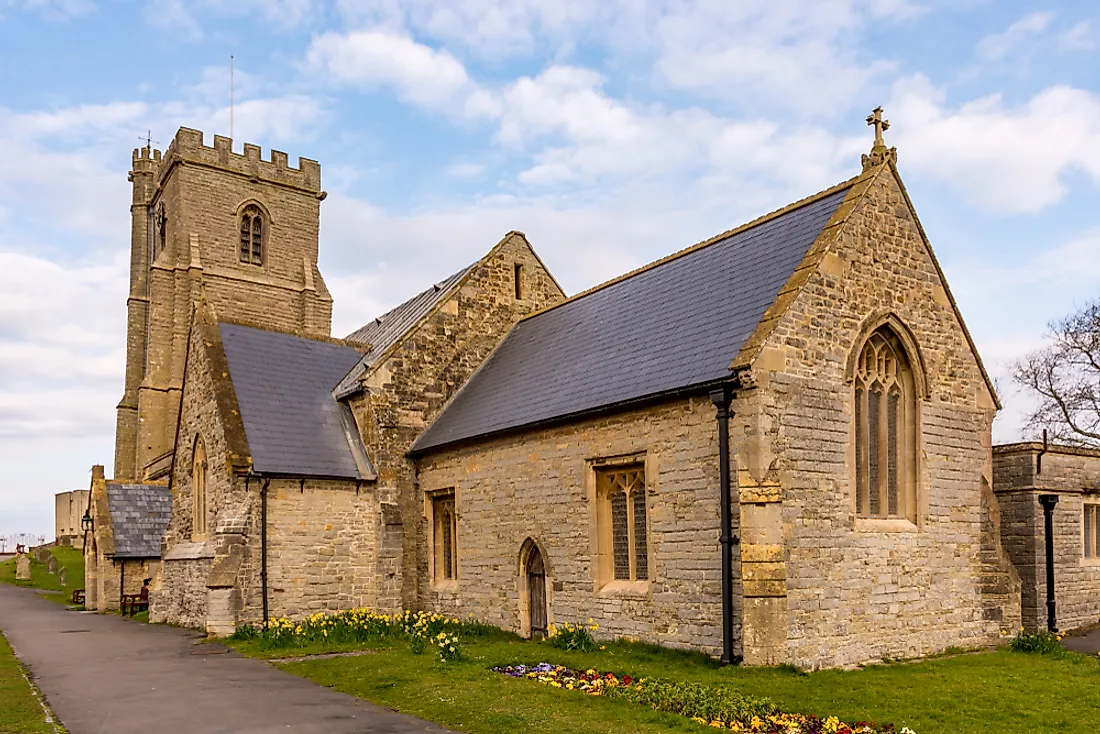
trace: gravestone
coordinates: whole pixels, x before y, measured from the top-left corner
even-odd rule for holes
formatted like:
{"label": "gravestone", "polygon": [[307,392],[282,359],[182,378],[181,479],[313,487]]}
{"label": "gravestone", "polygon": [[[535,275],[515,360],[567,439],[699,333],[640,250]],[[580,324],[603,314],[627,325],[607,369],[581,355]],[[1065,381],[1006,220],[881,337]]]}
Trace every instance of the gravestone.
{"label": "gravestone", "polygon": [[51,556],[50,550],[46,548],[42,548],[37,551],[36,555],[39,561],[46,563]]}
{"label": "gravestone", "polygon": [[17,555],[16,568],[16,580],[30,580],[31,576],[30,569],[30,558],[24,554]]}
{"label": "gravestone", "polygon": [[58,571],[58,562],[54,556],[50,555],[47,563],[47,567],[50,574],[56,574]]}
{"label": "gravestone", "polygon": [[67,581],[68,571],[67,567],[61,567],[58,572],[58,579],[62,586],[67,586]]}

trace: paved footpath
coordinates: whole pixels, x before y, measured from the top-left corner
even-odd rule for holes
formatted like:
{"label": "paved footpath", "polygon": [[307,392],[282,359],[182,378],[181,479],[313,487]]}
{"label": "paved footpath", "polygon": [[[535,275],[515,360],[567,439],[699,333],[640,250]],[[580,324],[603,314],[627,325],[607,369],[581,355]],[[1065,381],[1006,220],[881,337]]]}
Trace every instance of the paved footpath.
{"label": "paved footpath", "polygon": [[254,659],[244,658],[235,653],[209,654],[224,647],[196,644],[199,633],[160,625],[144,625],[113,616],[70,611],[23,588],[0,584],[0,628],[38,685],[56,716],[71,734],[257,734],[275,732],[298,734],[405,734],[448,731],[433,724],[319,686]]}
{"label": "paved footpath", "polygon": [[1090,631],[1074,633],[1064,638],[1063,643],[1066,648],[1087,655],[1097,655],[1100,651],[1100,629],[1094,629]]}

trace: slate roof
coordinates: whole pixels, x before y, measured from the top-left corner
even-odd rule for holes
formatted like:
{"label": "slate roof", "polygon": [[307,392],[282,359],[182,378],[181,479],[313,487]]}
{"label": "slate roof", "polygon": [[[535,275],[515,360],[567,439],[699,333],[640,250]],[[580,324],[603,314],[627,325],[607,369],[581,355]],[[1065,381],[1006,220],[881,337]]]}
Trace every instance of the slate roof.
{"label": "slate roof", "polygon": [[730,375],[729,366],[849,191],[845,186],[801,206],[613,282],[520,321],[411,449],[418,452],[460,441],[717,381]]}
{"label": "slate roof", "polygon": [[106,487],[114,541],[114,557],[119,558],[159,558],[161,554],[161,541],[171,516],[171,491],[167,485],[108,483]]}
{"label": "slate roof", "polygon": [[373,478],[369,465],[361,470],[357,461],[351,440],[359,441],[346,431],[341,404],[332,397],[332,389],[360,359],[360,352],[349,346],[222,322],[219,326],[222,343],[243,423],[254,470],[260,473],[359,479]]}
{"label": "slate roof", "polygon": [[344,340],[370,347],[370,351],[360,359],[360,363],[335,386],[333,393],[341,397],[357,388],[357,379],[440,302],[448,296],[454,288],[478,263],[475,262],[429,288],[379,317],[369,322],[347,336]]}

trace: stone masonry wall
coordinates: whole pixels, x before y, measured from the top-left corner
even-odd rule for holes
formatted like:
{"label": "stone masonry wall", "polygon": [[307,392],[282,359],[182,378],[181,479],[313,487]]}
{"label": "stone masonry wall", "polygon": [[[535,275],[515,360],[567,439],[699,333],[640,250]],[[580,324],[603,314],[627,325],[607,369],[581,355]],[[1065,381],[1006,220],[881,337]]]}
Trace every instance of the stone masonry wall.
{"label": "stone masonry wall", "polygon": [[[430,609],[461,616],[471,615],[507,629],[523,631],[520,552],[526,538],[534,539],[545,556],[549,623],[598,621],[600,637],[625,636],[668,645],[721,651],[721,577],[720,573],[718,443],[715,409],[706,395],[603,418],[488,441],[472,446],[441,451],[419,459],[419,487],[426,492],[454,488],[456,498],[458,582],[434,588],[427,576],[422,577],[422,595]],[[590,460],[642,453],[646,456],[650,567],[651,579],[646,590],[614,591],[599,588],[594,572],[594,512],[590,490]]]}
{"label": "stone masonry wall", "polygon": [[[376,607],[376,549],[380,524],[377,500],[369,485],[362,486],[357,494],[355,482],[347,481],[273,479],[268,488],[268,560],[269,612],[272,617],[300,618],[319,611],[333,611],[362,607]],[[243,623],[262,622],[260,506],[259,492],[263,482],[252,480],[250,529],[247,538],[249,563],[242,564],[238,577],[241,605],[239,621]]]}
{"label": "stone masonry wall", "polygon": [[[379,559],[378,579],[389,579],[397,572],[402,582],[397,597],[385,594],[380,599],[391,612],[404,608],[421,608],[428,602],[421,594],[427,571],[426,528],[422,518],[423,496],[417,491],[413,463],[405,455],[416,438],[495,347],[519,318],[564,298],[562,291],[535,255],[522,233],[509,233],[474,269],[462,286],[373,369],[366,382],[367,398],[351,401],[368,452],[378,471],[377,501],[388,509],[386,548],[397,534],[404,536],[399,568],[387,550]],[[513,274],[515,263],[524,265],[523,299],[515,299]]]}
{"label": "stone masonry wall", "polygon": [[[781,522],[785,566],[766,570],[776,582],[765,609],[756,613],[748,588],[750,568],[746,566],[746,659],[751,662],[787,662],[810,668],[857,664],[884,658],[916,657],[956,646],[976,646],[996,639],[1003,620],[1018,619],[1018,606],[992,609],[983,596],[982,484],[991,485],[990,432],[995,404],[900,188],[890,169],[882,169],[846,222],[823,233],[828,250],[778,323],[752,367],[759,388],[741,394],[733,440],[742,466],[742,513],[754,506],[745,493],[766,487],[769,500],[782,506],[773,516]],[[854,499],[853,388],[846,371],[849,357],[890,313],[912,332],[925,367],[926,394],[918,399],[918,519],[915,525],[906,521],[856,520]],[[915,370],[921,369],[917,354],[909,355]],[[753,546],[748,529],[742,547]],[[1006,560],[1000,571],[1012,573]]]}
{"label": "stone masonry wall", "polygon": [[[206,578],[215,556],[218,520],[228,516],[247,517],[249,512],[248,498],[238,496],[227,468],[229,463],[226,433],[219,413],[208,351],[216,346],[208,343],[204,331],[196,318],[189,346],[186,383],[183,391],[172,479],[172,515],[164,537],[161,572],[154,578],[150,620],[201,628],[206,606]],[[201,435],[207,458],[207,536],[194,536],[194,507],[192,467],[196,440]]]}
{"label": "stone masonry wall", "polygon": [[1046,553],[1044,512],[1038,501],[1039,494],[1056,494],[1059,498],[1053,516],[1054,542],[1056,620],[1059,629],[1070,630],[1100,624],[1100,559],[1084,558],[1083,533],[1083,506],[1085,502],[1100,504],[1100,451],[1057,446],[1049,447],[1044,455],[1040,443],[1024,443],[996,447],[994,453],[995,490],[1002,509],[1002,536],[1022,579],[1023,625],[1030,630],[1045,629],[1047,624],[1046,593]]}

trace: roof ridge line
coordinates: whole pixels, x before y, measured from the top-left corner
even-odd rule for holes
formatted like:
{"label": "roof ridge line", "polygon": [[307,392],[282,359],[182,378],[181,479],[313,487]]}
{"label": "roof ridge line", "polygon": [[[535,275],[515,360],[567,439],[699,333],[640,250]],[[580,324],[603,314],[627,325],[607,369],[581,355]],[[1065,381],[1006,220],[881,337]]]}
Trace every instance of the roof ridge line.
{"label": "roof ridge line", "polygon": [[[460,269],[423,289],[381,314],[370,320],[352,332],[354,334],[360,331],[368,326],[372,323],[384,324],[387,317],[432,290],[437,288],[436,292],[440,292],[443,290],[438,288],[439,284],[457,276],[461,276],[478,264],[480,259]],[[361,342],[354,342],[360,344],[364,344]],[[347,336],[343,339],[347,340]]]}
{"label": "roof ridge line", "polygon": [[[520,236],[533,252],[524,234],[517,230],[510,230],[487,252],[469,265],[444,279],[445,280],[458,276],[455,281],[426,312],[404,330],[399,337],[381,352],[371,364],[364,365],[364,359],[375,350],[373,346],[364,353],[357,362],[335,385],[332,392],[334,399],[342,399],[351,393],[339,392],[341,397],[337,398],[337,388],[363,365],[363,370],[352,380],[359,383],[379,365],[384,363],[408,338],[410,334],[418,330],[426,321],[437,313],[441,305],[461,289],[479,266],[505,245],[514,236]],[[425,289],[403,303],[407,303],[429,289]]]}
{"label": "roof ridge line", "polygon": [[758,217],[738,226],[720,233],[611,279],[580,292],[558,303],[547,306],[523,317],[516,323],[523,323],[552,310],[573,302],[611,286],[678,259],[737,234],[770,221],[794,210],[813,203],[854,184],[866,174],[862,173],[835,185]]}
{"label": "roof ridge line", "polygon": [[319,335],[310,335],[302,332],[276,328],[243,319],[223,317],[218,316],[216,320],[218,325],[225,324],[253,329],[260,331],[299,338],[320,343],[347,347],[359,350],[364,349],[366,345],[356,342],[352,342],[343,338]]}

